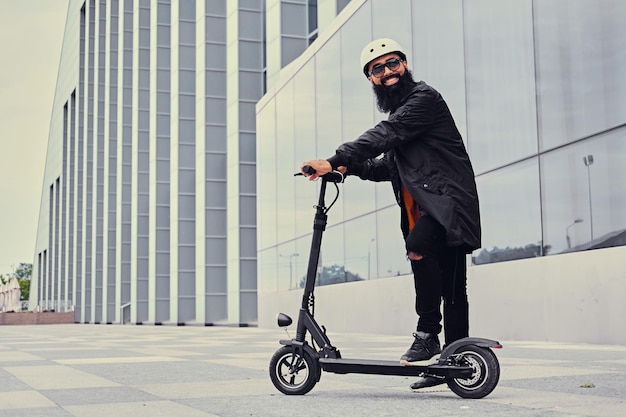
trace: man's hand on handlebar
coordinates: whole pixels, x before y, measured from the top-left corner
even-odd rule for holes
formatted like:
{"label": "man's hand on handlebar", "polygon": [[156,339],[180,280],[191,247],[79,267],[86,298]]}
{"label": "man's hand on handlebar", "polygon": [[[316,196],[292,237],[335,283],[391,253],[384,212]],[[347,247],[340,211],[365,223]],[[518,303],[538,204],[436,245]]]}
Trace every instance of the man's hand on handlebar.
{"label": "man's hand on handlebar", "polygon": [[[308,177],[309,180],[312,181],[332,171],[332,166],[327,160],[319,159],[305,162],[301,164],[300,169],[304,176]],[[308,173],[303,170],[305,166],[309,166],[315,170],[315,173],[311,174]],[[348,170],[345,166],[341,166],[336,169],[343,174]]]}

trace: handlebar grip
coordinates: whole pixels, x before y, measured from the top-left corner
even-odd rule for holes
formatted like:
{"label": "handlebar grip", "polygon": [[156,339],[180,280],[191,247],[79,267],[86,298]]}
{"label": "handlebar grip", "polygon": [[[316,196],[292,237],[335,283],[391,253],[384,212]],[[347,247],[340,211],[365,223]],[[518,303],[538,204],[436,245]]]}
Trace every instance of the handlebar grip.
{"label": "handlebar grip", "polygon": [[302,171],[307,174],[312,175],[316,173],[316,170],[310,166],[308,165],[307,165],[302,168]]}
{"label": "handlebar grip", "polygon": [[[341,172],[337,171],[332,171],[327,173],[322,176],[326,181],[336,183],[342,183],[344,180],[344,176]],[[303,172],[309,175],[312,175],[316,173],[315,169],[308,165],[302,167],[302,172],[296,173],[293,175],[296,176],[303,175]]]}

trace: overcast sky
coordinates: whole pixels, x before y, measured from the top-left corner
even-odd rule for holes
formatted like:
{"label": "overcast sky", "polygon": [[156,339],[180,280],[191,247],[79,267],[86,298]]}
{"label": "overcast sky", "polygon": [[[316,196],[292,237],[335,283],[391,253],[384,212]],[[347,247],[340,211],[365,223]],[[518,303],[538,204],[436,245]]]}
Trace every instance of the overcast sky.
{"label": "overcast sky", "polygon": [[68,5],[68,0],[0,0],[0,226],[0,274],[10,273],[22,262],[33,263],[48,134]]}

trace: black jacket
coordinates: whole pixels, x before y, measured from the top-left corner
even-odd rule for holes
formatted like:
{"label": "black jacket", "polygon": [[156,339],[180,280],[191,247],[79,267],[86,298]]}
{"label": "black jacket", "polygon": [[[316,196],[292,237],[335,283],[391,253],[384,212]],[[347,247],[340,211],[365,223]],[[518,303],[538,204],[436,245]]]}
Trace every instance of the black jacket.
{"label": "black jacket", "polygon": [[[398,108],[390,114],[388,120],[382,121],[353,141],[342,144],[328,160],[333,167],[348,166],[348,174],[358,175],[362,179],[377,181],[391,181],[399,205],[403,207],[400,188],[402,182],[419,206],[421,211],[433,216],[447,230],[447,246],[464,246],[467,253],[481,246],[481,235],[479,205],[473,169],[460,134],[445,101],[435,89],[420,80]],[[405,216],[403,216],[402,228],[405,238],[408,233]]]}

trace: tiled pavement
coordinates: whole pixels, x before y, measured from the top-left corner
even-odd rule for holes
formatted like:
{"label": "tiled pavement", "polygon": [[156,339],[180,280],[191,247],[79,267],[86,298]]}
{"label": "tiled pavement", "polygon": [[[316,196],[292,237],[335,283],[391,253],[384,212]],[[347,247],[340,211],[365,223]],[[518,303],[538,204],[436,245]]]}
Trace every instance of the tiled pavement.
{"label": "tiled pavement", "polygon": [[[183,417],[315,416],[359,417],[364,416],[581,416],[626,417],[626,346],[586,345],[501,341],[505,348],[496,351],[501,367],[501,379],[493,393],[481,400],[460,399],[444,385],[414,392],[407,387],[413,380],[406,377],[323,373],[320,382],[306,396],[284,396],[273,387],[268,374],[269,359],[279,346],[278,339],[287,338],[281,329],[210,327],[131,326],[66,324],[33,326],[0,326],[0,417],[62,416],[107,417]],[[404,352],[411,341],[410,334],[405,337],[364,334],[334,334],[329,330],[329,337],[346,358],[394,359]]]}

